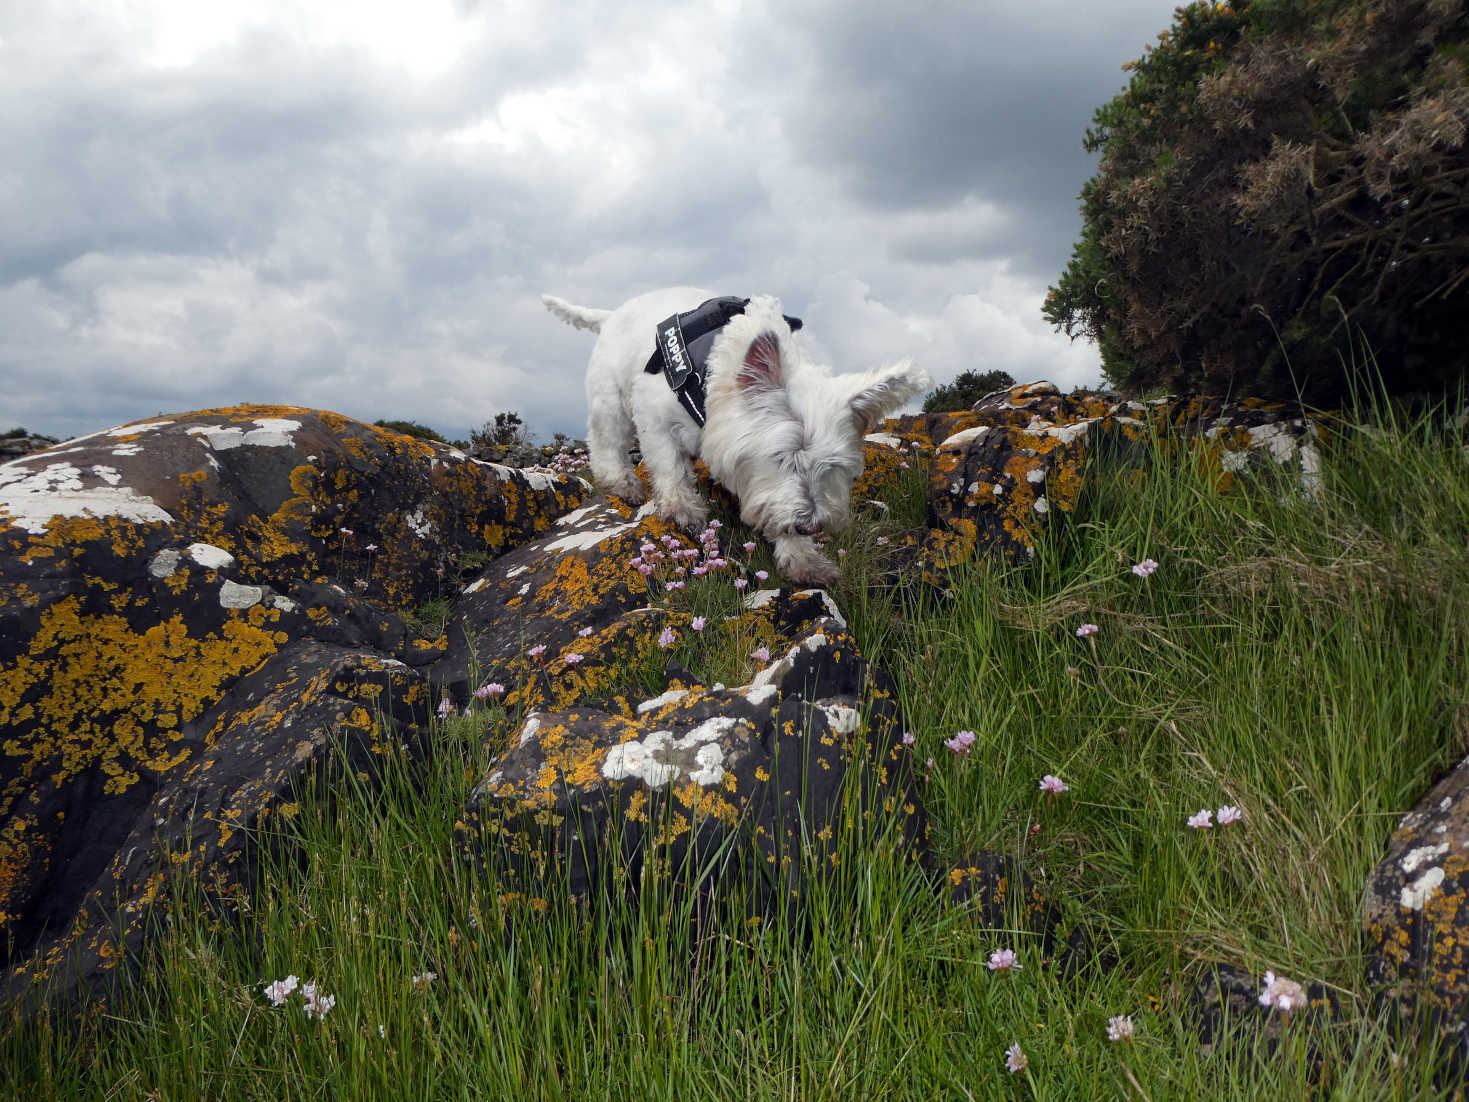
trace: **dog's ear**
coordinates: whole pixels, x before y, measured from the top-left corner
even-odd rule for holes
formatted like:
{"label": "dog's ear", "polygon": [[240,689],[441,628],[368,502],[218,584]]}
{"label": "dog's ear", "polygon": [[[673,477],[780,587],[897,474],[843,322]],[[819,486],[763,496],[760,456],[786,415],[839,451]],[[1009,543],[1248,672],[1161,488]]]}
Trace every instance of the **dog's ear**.
{"label": "dog's ear", "polygon": [[906,359],[898,363],[884,367],[862,379],[849,404],[859,434],[865,436],[880,422],[915,396],[930,388],[931,380],[926,371]]}
{"label": "dog's ear", "polygon": [[780,388],[783,384],[783,366],[778,338],[774,332],[767,331],[759,335],[750,345],[745,354],[742,365],[736,376],[736,384],[740,390]]}

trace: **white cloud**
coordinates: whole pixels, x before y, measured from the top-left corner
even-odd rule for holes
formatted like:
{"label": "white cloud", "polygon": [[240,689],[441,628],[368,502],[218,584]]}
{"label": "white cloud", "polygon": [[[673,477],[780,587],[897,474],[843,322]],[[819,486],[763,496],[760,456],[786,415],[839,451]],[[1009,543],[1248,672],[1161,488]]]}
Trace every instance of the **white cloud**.
{"label": "white cloud", "polygon": [[1124,0],[1064,8],[938,3],[917,23],[888,3],[541,3],[537,0],[203,4],[173,0],[45,0],[0,11],[0,355],[1,419],[63,436],[159,413],[253,400],[314,405],[365,418],[413,418],[460,436],[503,409],[518,409],[538,432],[583,431],[582,373],[591,344],[540,309],[540,291],[606,307],[651,287],[693,282],[723,293],[774,292],[807,320],[811,348],[845,370],[912,354],[942,382],[968,367],[994,367],[1067,385],[1097,380],[1095,351],[1050,332],[1037,308],[1080,225],[1073,198],[1089,169],[1077,150],[1091,110],[1122,86],[1118,66],[1168,23],[1169,4]]}

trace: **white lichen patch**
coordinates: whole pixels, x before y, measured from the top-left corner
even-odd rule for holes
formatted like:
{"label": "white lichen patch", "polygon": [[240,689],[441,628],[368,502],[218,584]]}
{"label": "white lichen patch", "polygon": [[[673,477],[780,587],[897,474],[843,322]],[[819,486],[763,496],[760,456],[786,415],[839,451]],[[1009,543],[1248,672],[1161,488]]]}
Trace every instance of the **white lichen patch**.
{"label": "white lichen patch", "polygon": [[1037,416],[1023,430],[1027,435],[1053,437],[1063,444],[1067,444],[1088,433],[1095,420],[1094,418],[1083,419],[1068,424],[1058,425],[1045,421]]}
{"label": "white lichen patch", "polygon": [[[118,426],[93,435],[103,435],[114,438],[137,435],[163,428],[175,423],[170,420],[157,421]],[[89,439],[89,436],[76,439]]]}
{"label": "white lichen patch", "polygon": [[1033,506],[1034,511],[1038,514],[1045,515],[1049,510],[1049,504],[1044,496],[1038,497]]}
{"label": "white lichen patch", "polygon": [[643,714],[656,710],[668,704],[681,700],[688,695],[689,690],[675,689],[666,692],[657,697],[640,702],[636,707],[637,714]]}
{"label": "white lichen patch", "polygon": [[182,552],[173,548],[166,548],[158,552],[150,559],[147,570],[151,577],[161,580],[172,576],[177,570],[182,557]]}
{"label": "white lichen patch", "polygon": [[659,757],[672,749],[673,734],[665,729],[651,732],[644,740],[626,742],[613,747],[608,752],[602,767],[603,775],[610,780],[638,779],[651,788],[668,784],[680,774],[678,765],[661,761]]}
{"label": "white lichen patch", "polygon": [[526,718],[519,735],[518,744],[522,746],[531,740],[540,730],[541,722],[538,713],[533,713]]}
{"label": "white lichen patch", "polygon": [[556,519],[553,526],[557,528],[578,526],[595,514],[616,515],[602,506],[594,504],[573,510]]}
{"label": "white lichen patch", "polygon": [[[281,611],[288,612],[294,612],[298,607],[298,603],[284,596],[277,595],[272,597],[270,602],[273,607]],[[395,659],[388,660],[389,661],[399,665],[405,665]]]}
{"label": "white lichen patch", "polygon": [[892,434],[886,433],[870,433],[863,438],[865,442],[886,446],[892,448],[899,448],[903,446],[903,441],[898,437]]}
{"label": "white lichen patch", "polygon": [[702,786],[710,786],[718,783],[724,776],[723,762],[724,758],[723,749],[716,743],[706,743],[697,750],[695,756],[696,767],[689,772],[689,779]]}
{"label": "white lichen patch", "polygon": [[227,551],[211,544],[199,542],[189,545],[187,552],[194,562],[208,569],[223,570],[232,567],[235,563],[235,557]]}
{"label": "white lichen patch", "polygon": [[770,684],[766,684],[755,686],[753,685],[742,690],[742,695],[753,705],[758,707],[764,705],[779,694],[779,690],[777,686]]}
{"label": "white lichen patch", "polygon": [[507,580],[513,578],[530,569],[528,565],[519,565],[507,571],[504,576]]}
{"label": "white lichen patch", "polygon": [[829,705],[822,708],[829,724],[834,731],[840,734],[849,734],[855,731],[860,723],[860,714],[856,709],[845,705]]}
{"label": "white lichen patch", "polygon": [[483,589],[487,584],[487,579],[482,577],[469,585],[462,590],[462,595],[471,595]]}
{"label": "white lichen patch", "polygon": [[1442,867],[1433,867],[1427,871],[1412,884],[1402,887],[1400,895],[1400,906],[1405,909],[1420,911],[1425,903],[1438,889],[1446,876]]}
{"label": "white lichen patch", "polygon": [[80,468],[65,462],[53,462],[38,471],[12,463],[0,469],[0,518],[35,535],[44,534],[55,518],[118,516],[136,523],[171,523],[174,518],[152,500],[125,486],[86,486]]}
{"label": "white lichen patch", "polygon": [[222,607],[230,609],[244,609],[252,607],[260,602],[265,594],[262,587],[239,584],[226,579],[220,588],[219,601]]}
{"label": "white lichen patch", "polygon": [[243,446],[282,447],[293,446],[293,434],[302,427],[300,421],[277,418],[254,419],[255,428],[249,429],[238,425],[192,426],[186,430],[187,434],[198,437],[216,451],[229,450]]}
{"label": "white lichen patch", "polygon": [[605,527],[596,528],[583,532],[569,533],[551,541],[545,545],[545,550],[563,553],[570,551],[579,551],[588,550],[636,528],[637,523],[621,523]]}
{"label": "white lichen patch", "polygon": [[1398,862],[1403,873],[1411,873],[1427,862],[1436,860],[1444,855],[1449,849],[1447,844],[1414,847]]}
{"label": "white lichen patch", "polygon": [[435,533],[434,525],[426,516],[421,508],[405,517],[405,523],[418,539],[428,539]]}
{"label": "white lichen patch", "polygon": [[939,446],[939,451],[950,450],[959,450],[965,448],[972,442],[982,437],[990,430],[991,426],[977,426],[962,430],[947,437]]}
{"label": "white lichen patch", "polygon": [[121,484],[122,476],[115,468],[99,465],[88,468],[89,473],[108,485],[115,486]]}
{"label": "white lichen patch", "polygon": [[1038,467],[1030,470],[1026,476],[1028,481],[1033,484],[1037,484],[1043,482],[1047,475],[1047,469],[1044,467]]}

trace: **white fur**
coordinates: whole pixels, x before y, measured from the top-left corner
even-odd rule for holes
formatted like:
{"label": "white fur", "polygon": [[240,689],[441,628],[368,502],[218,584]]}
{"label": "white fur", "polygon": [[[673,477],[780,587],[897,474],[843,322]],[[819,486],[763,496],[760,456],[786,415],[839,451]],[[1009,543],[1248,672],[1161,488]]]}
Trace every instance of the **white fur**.
{"label": "white fur", "polygon": [[850,520],[850,490],[864,466],[863,436],[882,419],[931,386],[928,374],[907,360],[858,375],[837,375],[805,358],[774,297],[758,296],[718,334],[708,356],[706,426],[702,430],[677,401],[663,374],[644,371],[654,347],[657,324],[674,313],[689,311],[714,295],[709,291],[684,287],[646,293],[611,311],[578,307],[549,295],[542,297],[549,310],[571,325],[599,333],[587,370],[588,444],[594,478],[607,490],[636,505],[646,498],[629,456],[635,438],[652,481],[654,506],[659,514],[691,529],[703,525],[708,508],[697,492],[690,459],[702,457],[714,478],[739,498],[742,520],[773,541],[778,568],[793,582],[827,585],[837,579],[837,566],[818,549],[814,536],[841,530]]}

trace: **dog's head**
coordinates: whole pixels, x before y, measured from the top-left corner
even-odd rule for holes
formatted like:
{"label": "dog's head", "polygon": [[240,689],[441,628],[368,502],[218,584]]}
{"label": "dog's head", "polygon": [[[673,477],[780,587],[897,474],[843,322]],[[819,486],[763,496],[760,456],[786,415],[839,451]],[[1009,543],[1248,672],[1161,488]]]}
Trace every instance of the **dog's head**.
{"label": "dog's head", "polygon": [[803,358],[775,298],[757,297],[724,327],[709,351],[707,421],[699,450],[713,477],[738,496],[743,521],[771,538],[837,532],[850,522],[850,489],[864,467],[863,437],[884,418],[932,384],[926,372],[906,360],[859,375],[838,375]]}

